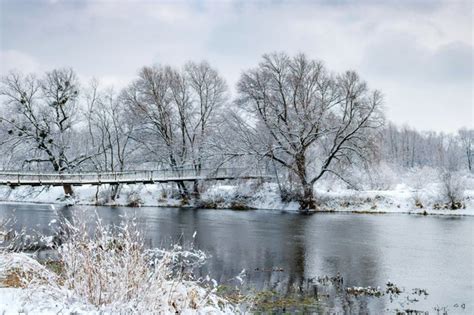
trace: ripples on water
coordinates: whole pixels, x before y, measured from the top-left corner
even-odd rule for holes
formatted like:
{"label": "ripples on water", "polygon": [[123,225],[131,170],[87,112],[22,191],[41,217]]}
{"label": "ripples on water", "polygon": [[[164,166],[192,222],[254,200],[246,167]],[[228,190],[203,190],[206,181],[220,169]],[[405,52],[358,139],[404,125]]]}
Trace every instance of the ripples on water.
{"label": "ripples on water", "polygon": [[[93,214],[95,209],[105,223],[117,223],[123,215],[136,213],[147,234],[147,245],[154,247],[165,247],[176,242],[194,243],[194,247],[205,251],[210,257],[206,265],[197,271],[197,275],[209,275],[220,283],[233,287],[238,282],[235,278],[242,270],[246,269],[244,285],[258,291],[277,292],[281,295],[297,293],[302,290],[309,296],[315,295],[314,284],[318,285],[318,297],[323,299],[323,304],[313,310],[329,309],[333,311],[376,314],[388,311],[414,309],[435,312],[435,308],[457,314],[470,314],[474,312],[472,299],[474,295],[473,256],[473,218],[434,216],[338,214],[320,214],[309,216],[260,210],[252,211],[171,209],[167,208],[139,208],[82,207]],[[69,217],[77,208],[62,208],[55,211],[48,205],[24,205],[0,204],[0,217],[16,216],[17,225],[32,228],[44,234],[52,233],[47,223],[59,216]],[[346,294],[346,287],[380,287],[384,291],[389,280],[405,291],[391,301],[387,293],[380,297],[356,297]],[[344,281],[340,288],[330,283],[317,283],[317,277],[336,276],[339,272]],[[428,296],[413,294],[415,288],[427,289]]]}

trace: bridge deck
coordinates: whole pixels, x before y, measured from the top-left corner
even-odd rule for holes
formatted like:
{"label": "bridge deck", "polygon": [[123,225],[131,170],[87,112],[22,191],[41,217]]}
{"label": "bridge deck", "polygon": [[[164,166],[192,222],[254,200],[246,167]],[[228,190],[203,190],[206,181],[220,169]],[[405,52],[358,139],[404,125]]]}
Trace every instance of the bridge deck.
{"label": "bridge deck", "polygon": [[147,184],[173,182],[183,182],[223,180],[248,179],[264,179],[271,178],[272,176],[257,174],[250,174],[246,171],[241,169],[234,168],[232,169],[202,170],[198,172],[195,170],[179,170],[135,171],[100,173],[52,174],[28,173],[0,172],[0,185],[17,186],[55,186],[70,185],[74,186],[89,185],[116,184],[133,184],[140,183]]}

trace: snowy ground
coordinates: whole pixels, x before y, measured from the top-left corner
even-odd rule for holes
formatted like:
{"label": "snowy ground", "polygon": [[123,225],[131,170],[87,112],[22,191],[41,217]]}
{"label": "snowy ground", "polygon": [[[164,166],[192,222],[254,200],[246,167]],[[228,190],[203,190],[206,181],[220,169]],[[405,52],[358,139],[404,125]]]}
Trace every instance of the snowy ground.
{"label": "snowy ground", "polygon": [[[439,184],[427,184],[421,189],[415,189],[405,184],[398,184],[393,189],[385,190],[373,190],[357,191],[333,186],[328,189],[328,186],[318,187],[315,192],[319,203],[319,210],[326,211],[360,212],[369,213],[405,213],[455,215],[474,215],[474,188],[464,190],[464,208],[456,210],[443,209],[443,201],[440,195]],[[168,206],[175,207],[184,206],[175,191],[169,186],[159,184],[153,185],[140,185],[123,185],[118,200],[112,201],[107,199],[109,191],[107,187],[101,187],[98,192],[96,186],[84,186],[74,187],[75,197],[73,201],[64,197],[63,187],[19,187],[12,189],[5,187],[0,187],[0,202],[54,203],[62,204],[73,202],[80,205],[110,205],[125,206],[134,203],[144,206]],[[207,187],[201,197],[202,201],[198,204],[191,202],[186,206],[198,206],[212,208],[231,208],[238,209],[242,208],[265,209],[292,211],[298,211],[298,202],[285,203],[281,201],[277,185],[269,183],[261,185],[249,184],[232,185],[219,183]]]}
{"label": "snowy ground", "polygon": [[438,209],[444,203],[437,192],[432,190],[414,190],[401,184],[395,189],[391,190],[361,191],[355,191],[319,192],[327,211],[341,211],[371,213],[399,213],[422,214],[455,215],[474,215],[474,190],[466,190],[464,193],[464,208],[455,210],[445,209]]}
{"label": "snowy ground", "polygon": [[203,263],[207,257],[200,251],[188,251],[177,245],[169,250],[145,249],[139,231],[133,229],[133,220],[121,225],[118,230],[113,230],[108,227],[98,227],[98,233],[84,235],[83,231],[87,223],[83,221],[78,228],[69,227],[70,234],[68,239],[56,250],[58,255],[55,267],[39,262],[33,255],[9,250],[0,241],[0,314],[159,314],[234,314],[232,305],[216,294],[217,281],[210,279],[195,279],[183,271]]}
{"label": "snowy ground", "polygon": [[[0,313],[4,315],[33,314],[42,314],[46,315],[53,314],[117,314],[117,309],[131,310],[136,306],[131,303],[128,305],[108,305],[101,307],[97,307],[89,303],[73,292],[50,284],[36,284],[25,287],[4,287],[0,283]],[[24,270],[26,269],[35,271],[42,270],[43,274],[45,271],[44,267],[24,254],[0,254],[0,265],[8,264],[9,269],[4,266],[0,269],[0,278],[4,277],[6,271],[10,270],[14,266],[19,269]],[[170,289],[174,290],[174,295],[183,295],[176,300],[187,298],[190,295],[194,294],[202,299],[206,296],[207,291],[197,286],[170,281],[169,284]],[[181,314],[230,314],[234,313],[230,309],[224,310],[208,305],[204,305],[195,309],[188,308],[182,309]],[[163,297],[163,314],[170,314],[174,313],[173,307],[166,300],[167,297]],[[14,257],[21,266],[13,264],[10,260],[12,255],[17,257]],[[140,314],[140,312],[128,311],[124,311],[124,313],[134,314]],[[28,265],[26,268],[24,264]]]}

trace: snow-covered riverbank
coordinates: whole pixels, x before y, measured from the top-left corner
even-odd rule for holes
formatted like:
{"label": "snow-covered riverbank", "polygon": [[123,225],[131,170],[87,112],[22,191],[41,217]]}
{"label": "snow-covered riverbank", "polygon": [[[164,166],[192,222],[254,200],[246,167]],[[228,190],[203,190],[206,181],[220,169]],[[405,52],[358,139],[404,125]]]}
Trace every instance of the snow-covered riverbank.
{"label": "snow-covered riverbank", "polygon": [[233,309],[229,302],[216,294],[217,282],[209,278],[193,278],[192,271],[205,263],[207,257],[204,252],[175,245],[168,249],[146,248],[143,233],[136,225],[136,217],[114,226],[102,225],[98,216],[94,223],[95,227],[94,233],[84,233],[91,222],[88,215],[78,211],[73,217],[74,225],[65,220],[58,234],[67,236],[63,237],[60,245],[50,242],[44,244],[56,252],[54,260],[42,259],[35,255],[15,251],[13,244],[23,243],[30,235],[18,235],[12,240],[0,242],[0,314],[57,314],[61,313],[76,314],[153,314],[157,313],[174,314],[233,314]]}
{"label": "snow-covered riverbank", "polygon": [[[62,187],[18,187],[14,189],[6,187],[0,187],[0,202],[7,202],[67,204],[73,203],[79,205],[103,205],[126,206],[130,205],[174,207],[189,206],[193,207],[247,209],[265,209],[287,211],[297,211],[299,206],[297,202],[282,202],[277,184],[267,183],[259,186],[245,185],[230,185],[218,184],[207,187],[198,202],[192,200],[185,204],[180,199],[168,186],[158,185],[124,185],[115,201],[108,200],[109,190],[105,185],[98,190],[96,186],[86,186],[75,187],[75,199],[65,198]],[[400,213],[423,214],[456,215],[474,215],[474,189],[465,189],[462,208],[455,210],[446,209],[445,204],[439,193],[439,188],[437,184],[431,184],[422,189],[417,190],[399,183],[394,189],[386,190],[371,190],[359,191],[347,189],[331,189],[326,187],[317,189],[315,193],[319,203],[319,211],[329,211],[375,213]]]}
{"label": "snow-covered riverbank", "polygon": [[[181,314],[232,314],[230,307],[219,309],[219,303],[223,304],[223,300],[216,296],[214,292],[200,286],[196,282],[173,279],[158,279],[154,285],[159,287],[159,291],[151,294],[155,301],[150,301],[148,296],[142,297],[138,296],[129,301],[125,299],[100,305],[94,305],[80,289],[71,290],[62,285],[56,274],[34,259],[23,253],[0,253],[0,314],[115,314],[119,312],[140,314],[142,309],[153,309],[152,305],[159,305],[155,307],[165,313],[175,313],[179,310]],[[118,286],[110,292],[106,292],[117,296],[121,295]],[[144,282],[139,285],[150,285]],[[106,270],[100,270],[106,275]]]}

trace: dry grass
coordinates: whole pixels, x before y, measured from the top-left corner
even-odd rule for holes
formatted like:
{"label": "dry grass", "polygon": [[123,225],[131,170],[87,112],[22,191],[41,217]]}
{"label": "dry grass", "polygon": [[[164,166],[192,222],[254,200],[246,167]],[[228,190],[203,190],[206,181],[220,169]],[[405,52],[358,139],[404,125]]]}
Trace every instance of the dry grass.
{"label": "dry grass", "polygon": [[9,270],[0,280],[0,282],[3,287],[16,288],[24,288],[25,286],[25,282],[21,279],[24,279],[24,275],[20,274],[21,273],[17,270]]}
{"label": "dry grass", "polygon": [[228,302],[216,294],[216,287],[210,279],[198,280],[193,278],[192,269],[203,262],[204,254],[199,251],[185,251],[177,245],[170,250],[149,250],[144,247],[144,237],[139,228],[135,218],[126,219],[118,226],[104,225],[98,216],[91,222],[89,213],[81,213],[71,221],[63,221],[61,233],[64,237],[63,243],[58,249],[59,259],[51,265],[44,266],[24,254],[13,253],[5,250],[0,255],[0,269],[4,287],[26,288],[33,300],[53,300],[57,304],[66,305],[72,301],[88,307],[84,308],[114,313],[159,313],[210,312],[214,313],[231,312],[232,308]]}

